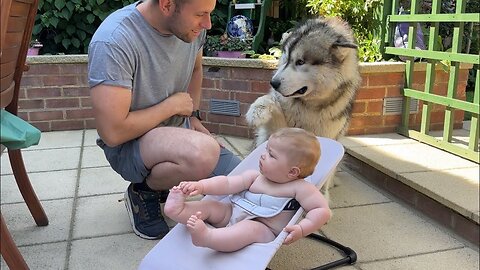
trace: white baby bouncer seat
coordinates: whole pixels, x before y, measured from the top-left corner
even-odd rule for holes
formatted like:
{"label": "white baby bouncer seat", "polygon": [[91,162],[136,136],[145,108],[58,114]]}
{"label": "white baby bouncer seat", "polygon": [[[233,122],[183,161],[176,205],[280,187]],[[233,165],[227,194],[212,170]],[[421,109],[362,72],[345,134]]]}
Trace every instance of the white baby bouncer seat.
{"label": "white baby bouncer seat", "polygon": [[[211,270],[264,270],[282,244],[288,234],[282,231],[271,243],[254,243],[238,251],[225,253],[202,247],[196,247],[192,243],[190,234],[184,224],[178,224],[143,258],[138,270],[151,270],[155,269],[168,270],[196,270],[200,269]],[[321,147],[321,157],[313,174],[305,179],[320,188],[330,178],[334,176],[336,169],[344,154],[344,148],[339,142],[326,138],[318,137]],[[356,260],[356,253],[349,248],[317,234],[312,234],[308,236],[327,243],[344,252],[346,256],[339,260],[314,269],[326,269],[345,264],[353,264]],[[266,146],[266,141],[250,153],[229,175],[235,175],[249,169],[258,169],[259,159]],[[304,211],[300,207],[288,224],[294,224],[298,222]],[[227,196],[212,196],[208,195],[202,199],[228,200]]]}

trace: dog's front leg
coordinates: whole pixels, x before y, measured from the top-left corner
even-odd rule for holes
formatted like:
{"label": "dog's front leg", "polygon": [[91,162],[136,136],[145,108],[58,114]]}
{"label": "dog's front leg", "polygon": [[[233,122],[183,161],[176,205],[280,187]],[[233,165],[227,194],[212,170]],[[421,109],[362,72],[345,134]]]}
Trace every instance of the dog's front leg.
{"label": "dog's front leg", "polygon": [[251,126],[255,128],[256,138],[256,147],[262,143],[267,140],[272,133],[279,129],[287,126],[284,113],[279,103],[275,101],[273,95],[268,94],[258,98],[255,102],[251,104],[247,113],[246,116],[247,123]]}

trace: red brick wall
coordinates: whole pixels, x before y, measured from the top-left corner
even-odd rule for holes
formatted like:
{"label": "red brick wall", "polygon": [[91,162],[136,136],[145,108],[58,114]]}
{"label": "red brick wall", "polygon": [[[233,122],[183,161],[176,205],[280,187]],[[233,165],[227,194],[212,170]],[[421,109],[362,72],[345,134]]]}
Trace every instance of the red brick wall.
{"label": "red brick wall", "polygon": [[[83,129],[95,127],[87,80],[87,73],[86,56],[81,59],[70,63],[46,63],[39,58],[28,59],[30,70],[25,73],[22,80],[19,104],[19,115],[43,131]],[[233,135],[245,137],[252,137],[253,133],[244,120],[244,116],[250,104],[258,97],[268,92],[270,79],[274,70],[274,63],[264,64],[250,60],[241,60],[238,64],[245,67],[232,66],[232,63],[225,63],[213,58],[206,58],[204,66],[203,97],[201,107],[205,125],[213,132],[220,134]],[[383,115],[383,98],[388,97],[400,97],[404,79],[403,71],[405,66],[401,63],[389,63],[383,65],[377,64],[361,64],[361,70],[363,82],[356,99],[353,109],[353,117],[348,134],[369,134],[395,132],[401,120],[401,115]],[[240,102],[240,108],[241,116],[237,117],[209,113],[209,102],[211,98],[227,100],[236,100]],[[448,74],[438,69],[433,92],[445,95],[448,81]],[[443,124],[444,110],[443,106],[433,106],[431,129],[439,129]],[[458,94],[461,98],[465,98],[465,89],[468,70],[462,68],[458,88]],[[423,89],[423,82],[425,78],[425,68],[419,68],[414,77],[414,89]],[[414,128],[420,124],[422,106],[420,105],[418,114],[411,114],[410,122]],[[463,111],[458,111],[455,115],[455,126],[460,128],[463,117]]]}

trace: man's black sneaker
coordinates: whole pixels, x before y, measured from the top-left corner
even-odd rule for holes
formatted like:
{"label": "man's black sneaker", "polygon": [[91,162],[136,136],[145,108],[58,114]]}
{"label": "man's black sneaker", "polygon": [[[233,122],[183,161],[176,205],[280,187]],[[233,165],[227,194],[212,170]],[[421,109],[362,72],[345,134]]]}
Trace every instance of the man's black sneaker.
{"label": "man's black sneaker", "polygon": [[152,192],[136,190],[133,188],[133,184],[130,184],[125,193],[125,202],[128,214],[134,231],[139,237],[152,240],[161,238],[167,234],[169,230],[169,228],[162,215],[160,203],[165,201],[168,192]]}

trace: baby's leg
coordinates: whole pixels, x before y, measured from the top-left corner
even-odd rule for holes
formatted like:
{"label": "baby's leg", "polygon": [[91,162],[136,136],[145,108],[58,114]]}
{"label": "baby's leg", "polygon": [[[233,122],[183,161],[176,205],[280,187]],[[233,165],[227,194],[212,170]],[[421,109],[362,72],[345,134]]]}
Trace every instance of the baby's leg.
{"label": "baby's leg", "polygon": [[179,223],[186,224],[191,215],[195,215],[199,211],[203,213],[198,217],[205,220],[215,226],[225,226],[229,221],[231,214],[231,206],[218,201],[211,200],[191,201],[186,201],[187,195],[182,192],[179,188],[175,186],[171,189],[169,194],[165,203],[164,212],[166,216]]}
{"label": "baby's leg", "polygon": [[190,217],[187,223],[187,228],[191,234],[193,244],[197,246],[206,247],[219,251],[226,252],[232,252],[240,249],[253,243],[265,243],[274,240],[276,236],[273,233],[268,227],[259,221],[249,220],[243,220],[229,227],[215,228],[210,228],[199,218],[200,212]]}

